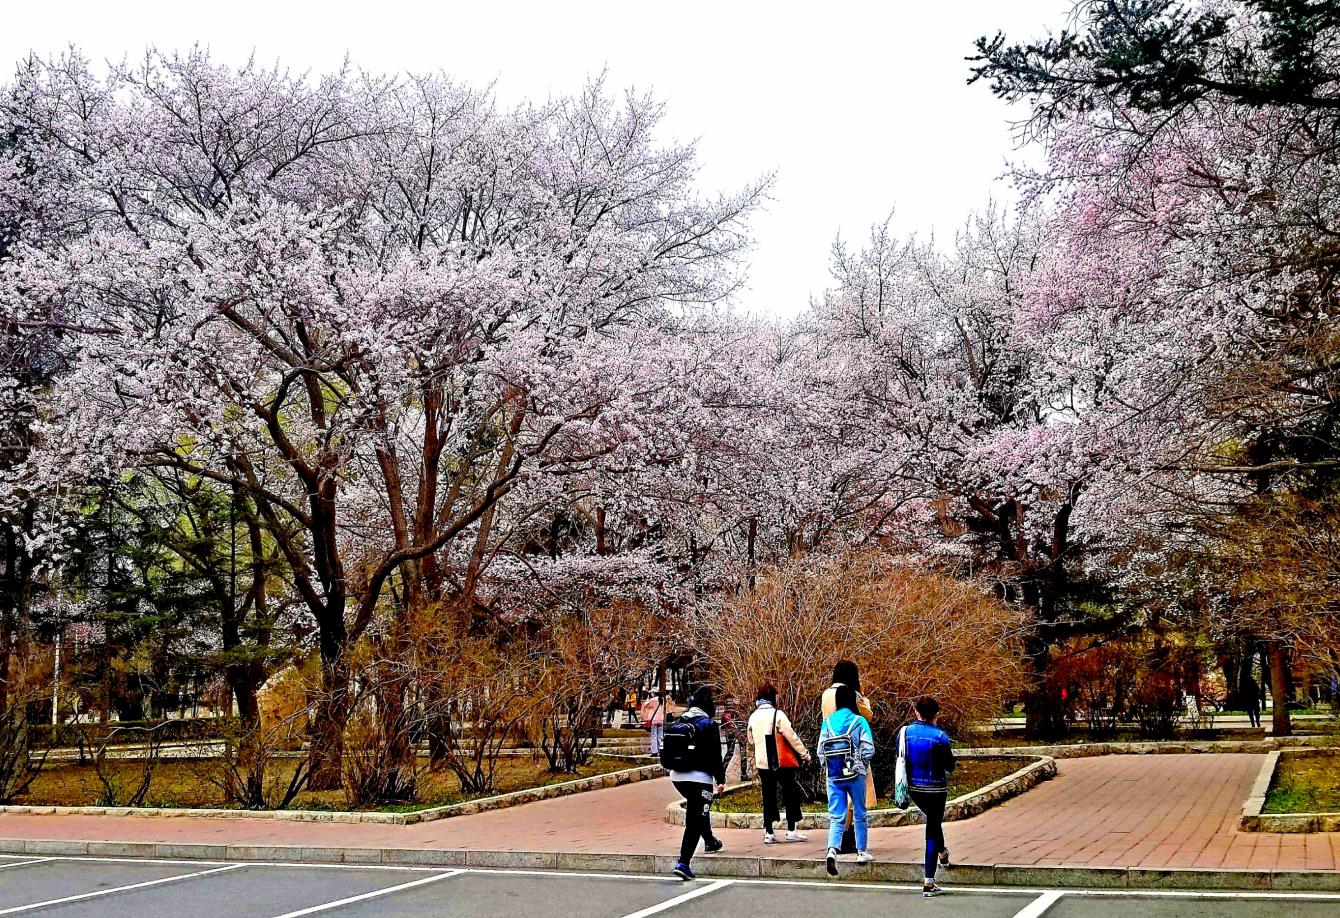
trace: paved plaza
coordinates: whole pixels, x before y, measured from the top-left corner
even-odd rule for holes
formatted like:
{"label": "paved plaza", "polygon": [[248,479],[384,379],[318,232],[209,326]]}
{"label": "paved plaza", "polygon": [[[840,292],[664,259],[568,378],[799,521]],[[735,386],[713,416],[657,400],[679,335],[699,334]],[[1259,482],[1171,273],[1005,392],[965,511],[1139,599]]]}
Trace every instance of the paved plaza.
{"label": "paved plaza", "polygon": [[[1237,819],[1263,758],[1252,754],[1173,754],[1111,756],[1060,761],[1058,777],[973,819],[946,825],[947,840],[956,861],[963,864],[1064,865],[1158,868],[1209,868],[1263,871],[1340,869],[1340,833],[1285,834],[1238,832]],[[0,814],[0,839],[51,839],[192,845],[301,846],[362,849],[380,848],[669,855],[676,850],[681,829],[664,823],[665,806],[678,797],[666,778],[484,813],[409,826],[292,822],[272,819]],[[755,831],[721,830],[729,856],[819,860],[824,847],[820,832],[812,832],[808,843],[766,846]],[[873,829],[871,849],[881,861],[909,863],[919,860],[921,828]],[[711,858],[701,858],[700,872],[711,875]]]}

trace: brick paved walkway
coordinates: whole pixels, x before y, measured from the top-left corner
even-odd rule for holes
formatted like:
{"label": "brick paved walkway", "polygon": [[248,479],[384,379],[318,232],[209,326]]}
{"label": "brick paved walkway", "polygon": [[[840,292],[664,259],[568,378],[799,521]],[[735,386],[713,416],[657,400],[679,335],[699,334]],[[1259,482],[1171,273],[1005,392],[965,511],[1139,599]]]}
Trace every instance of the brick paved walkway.
{"label": "brick paved walkway", "polygon": [[[1274,869],[1340,869],[1340,833],[1293,835],[1237,832],[1237,816],[1263,759],[1258,755],[1201,755],[1115,756],[1059,761],[1059,777],[978,817],[946,826],[947,841],[956,861],[964,863]],[[429,848],[618,853],[672,853],[681,831],[663,822],[665,805],[677,796],[667,780],[657,780],[470,816],[409,826],[345,825],[268,820],[0,814],[0,837],[219,844]],[[723,829],[728,853],[819,859],[824,847],[820,832],[812,832],[809,843],[763,846],[759,832]],[[917,861],[922,844],[920,827],[872,830],[871,848],[882,860]]]}

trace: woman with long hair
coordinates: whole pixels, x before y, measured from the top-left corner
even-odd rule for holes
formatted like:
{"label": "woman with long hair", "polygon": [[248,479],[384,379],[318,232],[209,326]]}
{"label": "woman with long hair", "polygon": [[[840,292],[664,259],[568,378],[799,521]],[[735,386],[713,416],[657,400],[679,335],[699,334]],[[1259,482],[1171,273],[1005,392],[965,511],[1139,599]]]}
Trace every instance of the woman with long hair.
{"label": "woman with long hair", "polygon": [[826,778],[829,818],[828,846],[826,858],[826,870],[832,876],[838,876],[837,859],[845,824],[850,814],[853,824],[858,864],[869,864],[873,859],[868,850],[868,827],[865,789],[869,782],[869,763],[875,752],[873,732],[867,719],[858,712],[857,692],[850,685],[842,684],[835,689],[835,712],[824,718],[818,745],[818,752]]}
{"label": "woman with long hair", "polygon": [[[821,716],[826,718],[832,715],[837,708],[836,699],[837,689],[843,685],[850,686],[856,693],[857,712],[869,723],[873,724],[873,711],[869,701],[861,691],[861,684],[856,663],[848,659],[841,659],[835,663],[833,673],[833,684],[822,693],[821,700]],[[850,814],[839,847],[839,853],[854,853],[857,848]],[[872,774],[865,787],[865,804],[867,809],[873,809],[876,804],[875,784]],[[848,813],[853,813],[853,808],[849,807]]]}

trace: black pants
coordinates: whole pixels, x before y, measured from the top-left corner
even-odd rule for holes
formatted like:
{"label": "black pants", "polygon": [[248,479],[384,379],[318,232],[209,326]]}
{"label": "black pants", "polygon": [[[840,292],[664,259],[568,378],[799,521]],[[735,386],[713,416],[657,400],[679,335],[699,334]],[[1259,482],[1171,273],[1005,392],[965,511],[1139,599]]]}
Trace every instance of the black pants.
{"label": "black pants", "polygon": [[780,788],[784,803],[788,831],[794,831],[802,816],[801,805],[801,793],[797,780],[797,768],[767,769],[759,768],[758,772],[761,784],[763,803],[763,815],[766,833],[772,834],[774,823],[781,819],[778,804],[778,792]]}
{"label": "black pants", "polygon": [[1257,728],[1261,727],[1260,709],[1247,708],[1247,712],[1249,719],[1249,723],[1252,727]]}
{"label": "black pants", "polygon": [[710,815],[714,789],[712,785],[693,782],[675,781],[674,785],[676,789],[685,799],[685,825],[679,860],[684,866],[689,864],[700,840],[707,841],[714,840],[710,820]]}
{"label": "black pants", "polygon": [[933,879],[936,872],[938,853],[947,850],[943,832],[943,821],[947,800],[947,791],[928,791],[910,790],[909,794],[913,802],[926,816],[926,837],[925,870],[924,877]]}

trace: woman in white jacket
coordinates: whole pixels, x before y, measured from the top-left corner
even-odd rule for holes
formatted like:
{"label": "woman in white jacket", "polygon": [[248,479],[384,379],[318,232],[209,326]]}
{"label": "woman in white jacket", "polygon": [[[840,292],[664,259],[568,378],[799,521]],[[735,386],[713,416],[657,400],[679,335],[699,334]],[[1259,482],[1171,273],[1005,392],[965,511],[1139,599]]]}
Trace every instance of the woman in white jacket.
{"label": "woman in white jacket", "polygon": [[778,792],[780,787],[784,802],[787,826],[786,841],[805,842],[808,837],[796,830],[801,818],[801,794],[797,778],[799,764],[809,760],[810,756],[803,742],[795,732],[787,715],[776,707],[777,689],[770,683],[764,682],[756,692],[756,707],[748,722],[748,740],[754,751],[754,760],[759,776],[762,791],[765,828],[764,844],[774,844],[777,840],[773,830],[774,823],[779,821]]}

